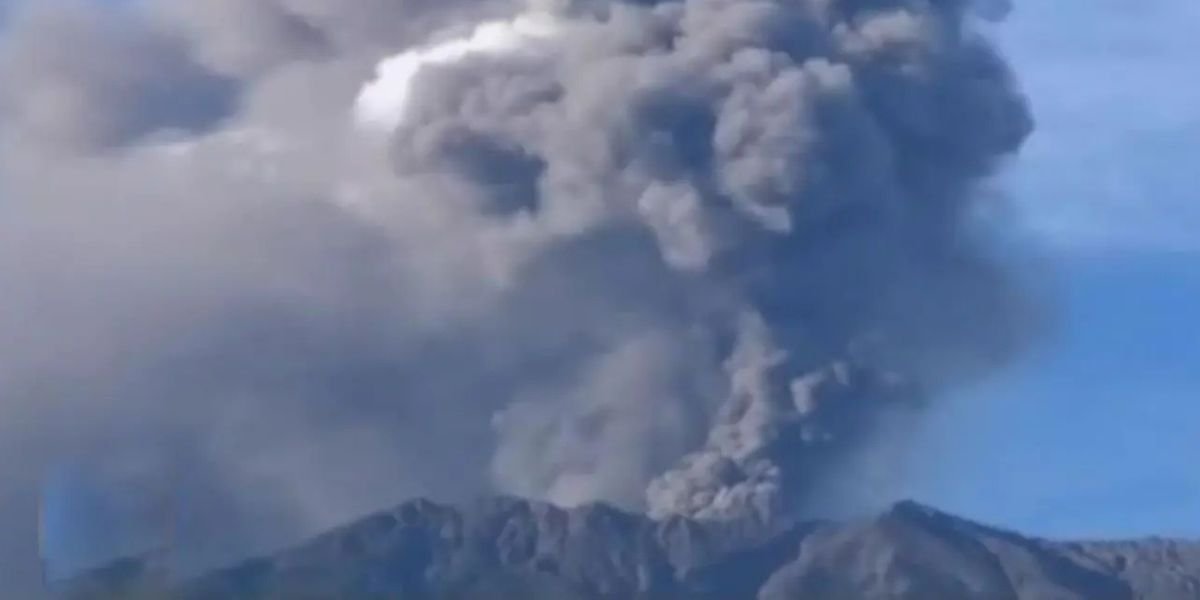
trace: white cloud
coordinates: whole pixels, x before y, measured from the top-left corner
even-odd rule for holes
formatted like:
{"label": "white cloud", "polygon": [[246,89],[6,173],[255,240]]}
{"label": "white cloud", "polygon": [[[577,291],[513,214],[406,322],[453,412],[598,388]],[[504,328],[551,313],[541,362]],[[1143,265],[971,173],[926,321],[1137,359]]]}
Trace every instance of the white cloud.
{"label": "white cloud", "polygon": [[403,120],[416,78],[423,69],[429,66],[453,63],[473,55],[504,54],[517,52],[531,42],[556,36],[561,26],[557,19],[546,13],[530,13],[508,20],[486,22],[477,26],[469,34],[424,47],[408,50],[384,60],[377,67],[376,78],[363,87],[356,101],[355,116],[359,123],[369,128],[390,131],[396,128]]}

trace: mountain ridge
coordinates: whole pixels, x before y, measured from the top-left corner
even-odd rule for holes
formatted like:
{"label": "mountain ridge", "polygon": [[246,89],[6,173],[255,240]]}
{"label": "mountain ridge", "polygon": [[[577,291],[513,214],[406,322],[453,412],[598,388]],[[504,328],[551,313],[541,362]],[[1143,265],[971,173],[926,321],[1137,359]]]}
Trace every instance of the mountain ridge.
{"label": "mountain ridge", "polygon": [[655,520],[598,503],[567,509],[540,502],[501,497],[459,507],[417,499],[339,527],[279,553],[249,560],[172,586],[154,585],[145,564],[134,560],[77,579],[62,596],[81,600],[136,597],[158,587],[149,597],[193,599],[226,598],[552,599],[775,600],[926,600],[932,598],[1007,600],[1200,600],[1200,542],[1156,538],[1110,542],[1060,542],[1031,537],[964,519],[912,501],[901,502],[873,517],[844,521],[765,522],[761,521],[700,522],[680,517]]}

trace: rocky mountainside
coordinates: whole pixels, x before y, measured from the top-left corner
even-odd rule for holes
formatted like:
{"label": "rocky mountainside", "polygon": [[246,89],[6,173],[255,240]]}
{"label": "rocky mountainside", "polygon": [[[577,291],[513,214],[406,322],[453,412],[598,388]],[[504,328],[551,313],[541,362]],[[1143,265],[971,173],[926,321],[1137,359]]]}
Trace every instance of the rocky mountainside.
{"label": "rocky mountainside", "polygon": [[1075,543],[1035,539],[966,521],[911,502],[901,503],[875,518],[849,522],[810,522],[787,525],[754,523],[701,523],[680,518],[658,521],[599,505],[568,510],[517,499],[494,499],[463,509],[418,500],[371,516],[273,556],[257,559],[169,588],[155,589],[146,563],[129,560],[76,581],[64,595],[71,598],[419,599],[564,600],[618,599],[711,600],[901,600],[960,599],[1017,600],[1200,599],[1200,543],[1153,539],[1133,542]]}

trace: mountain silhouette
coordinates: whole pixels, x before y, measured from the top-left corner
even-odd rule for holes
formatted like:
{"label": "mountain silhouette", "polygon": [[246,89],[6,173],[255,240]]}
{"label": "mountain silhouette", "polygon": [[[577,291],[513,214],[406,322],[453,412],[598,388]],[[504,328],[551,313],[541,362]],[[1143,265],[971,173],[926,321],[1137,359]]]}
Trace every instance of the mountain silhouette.
{"label": "mountain silhouette", "polygon": [[129,559],[73,580],[61,596],[68,598],[295,599],[633,600],[920,600],[943,599],[1032,600],[1200,600],[1200,543],[1163,539],[1108,542],[1060,542],[1034,538],[971,522],[913,502],[901,502],[875,517],[844,522],[814,521],[792,523],[703,522],[674,518],[658,521],[598,504],[569,509],[513,498],[495,498],[459,508],[418,499],[336,529],[286,551],[251,560],[180,583],[164,585],[141,559]]}

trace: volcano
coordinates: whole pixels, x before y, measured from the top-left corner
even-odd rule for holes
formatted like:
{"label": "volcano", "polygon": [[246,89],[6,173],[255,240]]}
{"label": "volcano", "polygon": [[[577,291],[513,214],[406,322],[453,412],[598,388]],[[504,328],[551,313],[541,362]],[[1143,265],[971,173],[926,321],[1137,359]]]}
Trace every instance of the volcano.
{"label": "volcano", "polygon": [[1200,598],[1200,543],[1164,539],[1074,542],[1039,539],[972,522],[914,502],[901,502],[874,517],[840,522],[808,521],[783,524],[758,521],[703,522],[677,517],[658,521],[598,504],[569,509],[513,498],[497,498],[457,507],[417,499],[328,532],[298,546],[179,583],[163,585],[149,560],[129,559],[73,580],[61,596],[75,600],[142,598],[344,599],[349,598],[500,600],[919,600],[942,599],[1032,600],[1178,600]]}

